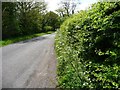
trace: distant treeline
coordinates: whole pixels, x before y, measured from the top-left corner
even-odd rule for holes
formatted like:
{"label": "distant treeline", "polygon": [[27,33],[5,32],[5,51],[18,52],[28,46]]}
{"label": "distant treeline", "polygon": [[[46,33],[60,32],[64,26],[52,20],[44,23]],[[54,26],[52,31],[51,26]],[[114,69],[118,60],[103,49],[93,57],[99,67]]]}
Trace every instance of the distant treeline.
{"label": "distant treeline", "polygon": [[2,2],[2,38],[4,39],[8,38],[15,37],[23,35],[28,35],[36,33],[44,32],[48,31],[55,30],[58,28],[59,28],[59,17],[56,13],[52,12],[53,11],[47,12],[46,6],[48,5],[44,2]]}

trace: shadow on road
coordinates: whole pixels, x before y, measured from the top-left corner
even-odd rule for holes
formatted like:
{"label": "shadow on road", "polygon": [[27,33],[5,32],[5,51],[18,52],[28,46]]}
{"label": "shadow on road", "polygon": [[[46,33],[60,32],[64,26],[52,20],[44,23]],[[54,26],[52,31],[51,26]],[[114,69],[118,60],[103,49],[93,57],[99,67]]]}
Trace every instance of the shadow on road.
{"label": "shadow on road", "polygon": [[15,44],[19,44],[28,43],[35,42],[46,39],[46,37],[37,37],[29,40],[25,40],[17,43]]}

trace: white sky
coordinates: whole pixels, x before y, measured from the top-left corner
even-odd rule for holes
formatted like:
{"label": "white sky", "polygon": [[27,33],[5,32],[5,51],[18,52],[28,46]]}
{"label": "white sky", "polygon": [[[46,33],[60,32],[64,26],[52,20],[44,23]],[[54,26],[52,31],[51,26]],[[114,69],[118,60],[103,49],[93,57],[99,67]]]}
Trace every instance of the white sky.
{"label": "white sky", "polygon": [[[44,1],[48,3],[48,8],[47,6],[48,10],[49,11],[54,11],[60,6],[58,4],[63,0],[46,0]],[[89,5],[98,1],[99,0],[80,0],[81,4],[79,4],[79,7],[78,5],[77,10],[82,10],[86,9]]]}

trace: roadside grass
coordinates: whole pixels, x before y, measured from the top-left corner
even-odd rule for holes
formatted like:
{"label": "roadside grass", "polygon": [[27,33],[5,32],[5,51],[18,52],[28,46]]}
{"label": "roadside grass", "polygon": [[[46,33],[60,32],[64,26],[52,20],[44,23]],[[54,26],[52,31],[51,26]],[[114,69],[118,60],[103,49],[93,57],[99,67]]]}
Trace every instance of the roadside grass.
{"label": "roadside grass", "polygon": [[0,47],[2,47],[13,43],[25,40],[34,38],[35,37],[41,36],[44,35],[53,33],[55,31],[49,31],[47,32],[39,33],[31,35],[27,35],[13,38],[11,38],[3,40],[0,41]]}

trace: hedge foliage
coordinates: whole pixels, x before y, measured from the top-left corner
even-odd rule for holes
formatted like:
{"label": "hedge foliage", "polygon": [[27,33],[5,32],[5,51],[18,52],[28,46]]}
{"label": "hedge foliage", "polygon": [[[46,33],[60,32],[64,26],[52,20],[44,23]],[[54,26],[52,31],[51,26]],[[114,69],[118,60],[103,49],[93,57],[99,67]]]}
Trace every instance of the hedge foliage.
{"label": "hedge foliage", "polygon": [[61,26],[60,30],[57,32],[55,45],[58,61],[58,83],[60,88],[120,88],[120,1],[118,2],[99,2],[94,4],[87,10],[86,11],[82,11],[78,14],[73,16],[65,21]]}

